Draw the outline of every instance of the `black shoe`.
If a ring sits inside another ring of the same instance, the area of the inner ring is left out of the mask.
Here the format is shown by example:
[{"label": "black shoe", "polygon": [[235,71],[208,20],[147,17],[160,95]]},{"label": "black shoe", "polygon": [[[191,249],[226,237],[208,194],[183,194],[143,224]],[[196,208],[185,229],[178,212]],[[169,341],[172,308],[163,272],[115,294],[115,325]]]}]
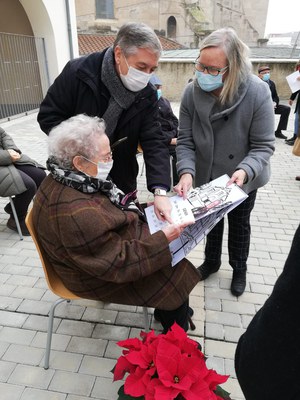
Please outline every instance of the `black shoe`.
[{"label": "black shoe", "polygon": [[[22,236],[30,236],[30,234],[25,223],[25,220],[19,220],[19,222],[22,234],[24,235]],[[10,217],[7,222],[7,227],[12,230],[16,232],[18,232],[18,230],[16,224],[16,223],[13,217]]]},{"label": "black shoe", "polygon": [[285,140],[285,142],[288,142],[295,141],[295,140],[297,136],[298,135],[294,135],[290,138]]},{"label": "black shoe", "polygon": [[201,281],[202,280],[205,280],[209,275],[218,271],[221,265],[221,262],[212,264],[210,262],[204,261],[202,265],[197,268],[200,273],[201,273],[202,277]]},{"label": "black shoe", "polygon": [[286,140],[285,143],[286,144],[292,146],[294,145],[295,141],[295,139],[288,139],[290,140]]},{"label": "black shoe", "polygon": [[283,135],[281,131],[275,131],[275,136],[278,138],[282,139],[286,139],[288,138],[284,135]]},{"label": "black shoe", "polygon": [[6,206],[4,207],[4,211],[8,214],[12,214],[12,211],[11,204],[10,203],[6,204]]},{"label": "black shoe", "polygon": [[233,275],[231,285],[231,292],[233,295],[238,297],[238,296],[242,295],[245,289],[246,285],[246,269],[235,269],[237,270],[233,270]]}]

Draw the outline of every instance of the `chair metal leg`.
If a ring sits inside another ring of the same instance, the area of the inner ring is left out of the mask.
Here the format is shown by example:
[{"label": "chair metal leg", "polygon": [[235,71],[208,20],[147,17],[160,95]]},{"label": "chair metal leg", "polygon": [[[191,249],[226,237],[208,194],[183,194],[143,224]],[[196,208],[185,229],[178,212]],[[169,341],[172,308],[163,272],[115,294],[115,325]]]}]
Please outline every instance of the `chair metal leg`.
[{"label": "chair metal leg", "polygon": [[60,298],[54,302],[51,307],[49,313],[47,337],[46,348],[44,365],[44,369],[48,369],[49,367],[49,362],[51,347],[52,336],[53,330],[54,313],[57,306],[61,303],[65,301],[71,301],[69,300],[61,298]]},{"label": "chair metal leg", "polygon": [[23,236],[20,226],[18,217],[16,211],[13,201],[12,197],[9,197],[10,202],[13,215],[15,221],[19,236],[20,236],[20,240],[23,240]]},{"label": "chair metal leg", "polygon": [[150,327],[149,320],[148,309],[147,307],[143,307],[144,319],[145,327],[145,331],[148,332]]}]

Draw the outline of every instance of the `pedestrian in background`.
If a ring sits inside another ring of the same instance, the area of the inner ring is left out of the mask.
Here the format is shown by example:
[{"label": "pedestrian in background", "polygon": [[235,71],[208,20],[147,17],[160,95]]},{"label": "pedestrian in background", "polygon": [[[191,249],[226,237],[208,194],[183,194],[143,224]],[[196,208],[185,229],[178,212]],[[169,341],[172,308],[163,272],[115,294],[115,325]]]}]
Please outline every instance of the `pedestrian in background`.
[{"label": "pedestrian in background", "polygon": [[[251,227],[250,226],[250,215],[255,203],[257,190],[268,182],[270,175],[270,158],[274,150],[274,114],[270,91],[267,85],[251,72],[248,47],[238,37],[232,28],[223,28],[212,33],[201,42],[200,53],[195,62],[195,80],[186,86],[182,99],[179,117],[179,133],[177,143],[177,168],[180,180],[175,189],[178,194],[185,197],[193,184],[198,187],[226,173],[230,176],[229,184],[236,183],[248,194],[248,198],[228,214],[228,240],[229,262],[233,270],[231,289],[232,295],[239,296],[244,292],[246,283],[247,260],[249,252]],[[203,279],[207,278],[210,274],[218,271],[221,265],[222,246],[224,223],[224,218],[208,233],[205,249],[205,260],[199,268]]]},{"label": "pedestrian in background", "polygon": [[279,98],[276,87],[275,82],[270,79],[270,67],[266,65],[258,67],[258,75],[263,81],[267,83],[270,89],[274,107],[275,114],[280,115],[280,118],[277,127],[275,131],[275,137],[282,139],[288,139],[282,132],[282,130],[287,130],[288,120],[291,108],[285,105],[279,104]]},{"label": "pedestrian in background", "polygon": [[[293,104],[295,99],[297,98],[295,109],[294,132],[293,136],[289,139],[285,140],[286,144],[293,146],[296,138],[297,136],[299,124],[300,102],[300,90],[297,91],[291,94],[289,101],[289,105],[292,106]],[[299,72],[299,75],[298,79],[300,80],[300,60],[299,60],[296,65],[294,70]]]}]

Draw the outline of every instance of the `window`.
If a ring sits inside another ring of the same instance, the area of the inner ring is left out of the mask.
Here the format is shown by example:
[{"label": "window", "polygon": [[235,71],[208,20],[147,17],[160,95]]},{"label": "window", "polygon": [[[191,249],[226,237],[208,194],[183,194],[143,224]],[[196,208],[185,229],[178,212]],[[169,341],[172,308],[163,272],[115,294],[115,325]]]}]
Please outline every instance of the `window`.
[{"label": "window", "polygon": [[167,37],[170,38],[176,38],[176,19],[172,16],[170,16],[167,21]]},{"label": "window", "polygon": [[112,0],[97,0],[95,1],[96,11],[96,19],[113,19],[114,17],[114,1]]}]

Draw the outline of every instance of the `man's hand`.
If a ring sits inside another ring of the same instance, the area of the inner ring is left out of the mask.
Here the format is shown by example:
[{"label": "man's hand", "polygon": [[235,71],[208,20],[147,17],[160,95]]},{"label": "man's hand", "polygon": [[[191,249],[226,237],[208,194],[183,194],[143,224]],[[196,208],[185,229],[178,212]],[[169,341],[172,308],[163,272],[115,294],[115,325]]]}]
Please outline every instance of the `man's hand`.
[{"label": "man's hand", "polygon": [[12,160],[12,162],[14,162],[20,159],[20,157],[21,157],[19,153],[12,149],[9,149],[7,150],[10,155],[10,156]]},{"label": "man's hand", "polygon": [[191,174],[187,173],[186,173],[182,175],[181,175],[179,183],[172,189],[177,193],[177,194],[185,199],[187,198],[187,194],[193,184],[193,178]]},{"label": "man's hand", "polygon": [[239,169],[234,172],[230,179],[227,183],[227,187],[228,186],[233,183],[235,183],[240,187],[244,186],[243,185],[247,180],[247,175],[245,171],[241,169]]},{"label": "man's hand", "polygon": [[154,211],[158,219],[162,221],[166,221],[172,224],[171,213],[172,205],[168,197],[166,196],[160,196],[156,195],[155,197],[154,195]]},{"label": "man's hand", "polygon": [[182,224],[170,224],[163,228],[162,230],[166,236],[169,243],[178,238],[185,228],[187,226],[191,224],[192,223],[184,223]]}]

